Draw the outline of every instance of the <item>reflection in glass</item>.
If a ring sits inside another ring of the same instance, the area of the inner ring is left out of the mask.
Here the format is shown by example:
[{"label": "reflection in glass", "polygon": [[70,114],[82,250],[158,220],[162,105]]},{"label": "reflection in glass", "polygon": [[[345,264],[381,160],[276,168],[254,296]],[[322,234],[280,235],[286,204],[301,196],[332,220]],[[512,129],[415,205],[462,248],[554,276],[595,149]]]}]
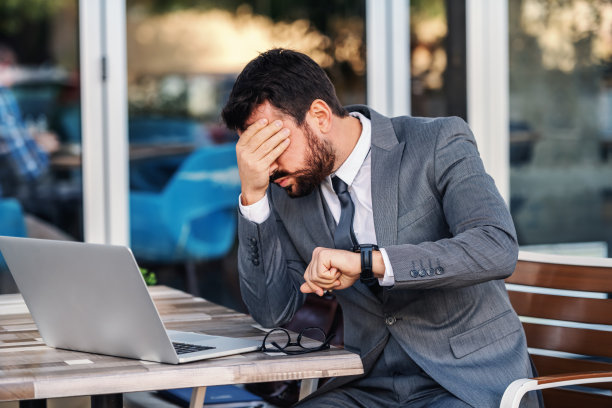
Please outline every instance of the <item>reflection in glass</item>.
[{"label": "reflection in glass", "polygon": [[[82,239],[80,142],[78,59],[78,19],[77,0],[60,0],[51,2],[39,0],[26,0],[18,2],[0,2],[0,234],[51,239]],[[5,270],[0,276],[0,292],[13,292],[17,289]]]},{"label": "reflection in glass", "polygon": [[511,209],[521,244],[530,249],[583,255],[610,256],[612,245],[612,6],[609,1],[596,1],[510,0],[509,4],[510,20],[510,121]]},{"label": "reflection in glass", "polygon": [[467,119],[465,24],[465,1],[451,0],[412,0],[410,4],[411,82],[411,95],[412,116],[436,117],[441,116],[457,116]]}]

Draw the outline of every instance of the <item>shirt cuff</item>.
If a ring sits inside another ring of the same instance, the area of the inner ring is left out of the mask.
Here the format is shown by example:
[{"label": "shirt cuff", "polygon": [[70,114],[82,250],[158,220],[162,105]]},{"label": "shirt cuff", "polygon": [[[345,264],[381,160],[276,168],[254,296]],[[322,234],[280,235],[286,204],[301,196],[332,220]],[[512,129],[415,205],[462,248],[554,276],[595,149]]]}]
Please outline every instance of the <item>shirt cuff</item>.
[{"label": "shirt cuff", "polygon": [[393,286],[395,283],[393,271],[391,264],[385,249],[381,248],[380,250],[383,260],[385,267],[385,273],[383,278],[378,278],[379,284],[381,286]]},{"label": "shirt cuff", "polygon": [[268,199],[266,194],[264,197],[255,203],[250,205],[242,205],[241,198],[241,194],[239,197],[239,208],[242,215],[248,220],[257,224],[260,224],[267,220],[271,212]]}]

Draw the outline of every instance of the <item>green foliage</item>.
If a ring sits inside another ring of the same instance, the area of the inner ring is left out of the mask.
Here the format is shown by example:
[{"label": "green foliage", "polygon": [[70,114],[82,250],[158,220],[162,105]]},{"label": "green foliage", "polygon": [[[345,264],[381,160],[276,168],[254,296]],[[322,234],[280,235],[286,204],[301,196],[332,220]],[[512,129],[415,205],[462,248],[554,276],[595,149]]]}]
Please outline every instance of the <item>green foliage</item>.
[{"label": "green foliage", "polygon": [[[410,8],[411,18],[428,19],[437,17],[441,17],[445,18],[446,13],[446,9],[445,0],[410,0]],[[449,0],[452,1],[458,1],[456,0]]]},{"label": "green foliage", "polygon": [[155,273],[148,270],[144,268],[140,268],[140,270],[147,285],[148,286],[152,286],[157,284],[157,279]]},{"label": "green foliage", "polygon": [[2,0],[0,3],[0,33],[5,35],[9,34],[13,34],[23,29],[29,24],[38,23],[48,18],[66,7],[71,6],[76,7],[76,0]]}]

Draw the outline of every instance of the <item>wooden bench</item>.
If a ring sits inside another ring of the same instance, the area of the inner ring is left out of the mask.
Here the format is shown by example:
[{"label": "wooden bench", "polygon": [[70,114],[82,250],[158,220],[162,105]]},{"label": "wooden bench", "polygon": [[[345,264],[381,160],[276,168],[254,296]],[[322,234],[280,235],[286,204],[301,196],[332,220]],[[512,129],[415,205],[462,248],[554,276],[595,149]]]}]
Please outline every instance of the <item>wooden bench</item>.
[{"label": "wooden bench", "polygon": [[[506,389],[500,408],[518,407],[522,396],[529,391],[542,390],[546,407],[612,407],[612,259],[587,258],[549,255],[521,252],[514,274],[506,280],[511,302],[523,323],[531,356],[540,377],[516,380]],[[571,386],[569,389],[559,387]]]}]

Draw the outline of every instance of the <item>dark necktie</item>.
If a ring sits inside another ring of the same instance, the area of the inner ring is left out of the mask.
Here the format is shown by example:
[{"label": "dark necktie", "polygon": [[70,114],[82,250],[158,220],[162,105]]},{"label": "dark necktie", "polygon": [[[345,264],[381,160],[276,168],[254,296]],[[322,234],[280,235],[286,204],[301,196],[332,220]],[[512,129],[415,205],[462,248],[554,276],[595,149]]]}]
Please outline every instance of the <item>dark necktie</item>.
[{"label": "dark necktie", "polygon": [[347,184],[336,176],[332,176],[332,186],[338,197],[341,205],[341,210],[340,219],[334,234],[334,243],[336,249],[342,249],[352,251],[354,246],[358,243],[353,230],[353,220],[355,208],[349,193]]}]

